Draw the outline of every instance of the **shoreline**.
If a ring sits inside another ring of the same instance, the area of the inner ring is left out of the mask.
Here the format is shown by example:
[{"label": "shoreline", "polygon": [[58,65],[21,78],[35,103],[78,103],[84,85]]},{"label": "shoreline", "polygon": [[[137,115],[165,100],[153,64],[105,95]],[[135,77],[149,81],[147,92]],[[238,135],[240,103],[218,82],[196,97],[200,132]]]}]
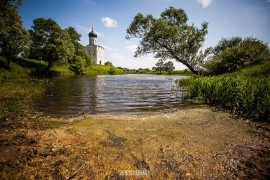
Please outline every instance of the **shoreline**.
[{"label": "shoreline", "polygon": [[58,178],[68,179],[69,177],[98,179],[113,178],[141,178],[145,179],[174,178],[189,179],[216,178],[238,178],[242,179],[249,178],[265,179],[269,178],[270,146],[269,140],[270,136],[270,123],[255,122],[236,117],[227,112],[217,110],[211,107],[201,105],[172,111],[143,113],[132,115],[113,115],[109,114],[95,115],[83,115],[67,118],[51,118],[34,114],[21,118],[18,125],[1,125],[1,146],[0,177],[5,179],[16,178]]}]

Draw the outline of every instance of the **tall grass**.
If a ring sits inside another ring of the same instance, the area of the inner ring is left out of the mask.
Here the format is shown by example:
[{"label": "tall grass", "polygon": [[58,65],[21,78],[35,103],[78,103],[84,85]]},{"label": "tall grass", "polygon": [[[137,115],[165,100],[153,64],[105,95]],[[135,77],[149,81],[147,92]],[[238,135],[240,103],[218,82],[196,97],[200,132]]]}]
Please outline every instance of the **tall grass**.
[{"label": "tall grass", "polygon": [[212,77],[194,78],[179,80],[179,84],[183,86],[188,86],[188,90],[190,98],[196,98],[203,101],[205,103],[213,105],[217,105],[249,118],[260,120],[270,121],[270,84],[269,79],[265,78],[251,77],[247,77],[239,75],[231,74],[233,75],[227,75]]}]

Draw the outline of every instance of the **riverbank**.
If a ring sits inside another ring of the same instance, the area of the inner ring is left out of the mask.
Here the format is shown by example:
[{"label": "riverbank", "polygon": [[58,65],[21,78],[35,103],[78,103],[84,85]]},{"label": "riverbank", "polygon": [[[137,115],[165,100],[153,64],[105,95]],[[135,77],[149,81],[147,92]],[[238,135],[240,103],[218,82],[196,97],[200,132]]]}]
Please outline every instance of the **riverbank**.
[{"label": "riverbank", "polygon": [[[5,62],[4,60],[0,58],[0,80],[4,78],[5,79],[18,79],[41,78],[64,77],[72,76],[76,76],[76,70],[73,69],[71,65],[60,65],[52,67],[50,71],[46,73],[45,72],[48,63],[32,59],[20,58],[19,58],[11,62],[11,68],[9,69],[5,69]],[[86,76],[90,76],[106,74],[125,74],[126,72],[122,69],[117,68],[112,66],[95,64],[90,65],[84,69],[84,75]]]},{"label": "riverbank", "polygon": [[[43,78],[64,77],[77,76],[76,71],[71,65],[60,65],[52,67],[49,72],[45,73],[47,66],[48,63],[32,59],[22,58],[18,58],[12,61],[10,65],[11,66],[10,70],[5,68],[5,63],[6,63],[4,59],[0,57],[0,81],[4,79],[18,79]],[[102,75],[113,74],[111,75],[120,74],[158,74],[157,72],[145,71],[141,68],[136,70],[137,69],[130,70],[126,68],[117,67],[106,65],[92,64],[84,69],[84,74],[79,76],[89,76]],[[175,75],[192,76],[191,72],[187,70],[176,70],[178,71],[173,71],[171,75]]]},{"label": "riverbank", "polygon": [[145,179],[203,179],[207,178],[214,179],[232,179],[236,178],[243,179],[266,179],[270,177],[270,156],[269,152],[270,146],[270,124],[249,121],[233,116],[228,113],[201,105],[195,107],[137,114],[115,115],[106,114],[100,115],[85,115],[69,118],[57,118],[45,117],[37,113],[30,113],[15,119],[1,120],[0,175],[1,179],[21,178],[32,179],[67,179],[72,177],[79,178],[97,179],[112,178],[120,179],[124,176]]}]

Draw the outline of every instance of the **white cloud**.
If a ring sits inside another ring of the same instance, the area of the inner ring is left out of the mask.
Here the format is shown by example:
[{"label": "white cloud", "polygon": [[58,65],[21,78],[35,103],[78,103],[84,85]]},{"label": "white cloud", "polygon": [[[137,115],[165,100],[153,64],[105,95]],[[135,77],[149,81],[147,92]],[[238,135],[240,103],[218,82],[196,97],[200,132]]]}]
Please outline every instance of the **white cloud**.
[{"label": "white cloud", "polygon": [[105,27],[116,27],[118,23],[117,22],[117,21],[109,17],[105,17],[100,20],[104,23]]},{"label": "white cloud", "polygon": [[207,8],[212,2],[214,0],[197,0],[202,6],[203,8]]},{"label": "white cloud", "polygon": [[138,46],[134,44],[132,45],[130,45],[125,48],[130,52],[134,53],[136,50]]}]

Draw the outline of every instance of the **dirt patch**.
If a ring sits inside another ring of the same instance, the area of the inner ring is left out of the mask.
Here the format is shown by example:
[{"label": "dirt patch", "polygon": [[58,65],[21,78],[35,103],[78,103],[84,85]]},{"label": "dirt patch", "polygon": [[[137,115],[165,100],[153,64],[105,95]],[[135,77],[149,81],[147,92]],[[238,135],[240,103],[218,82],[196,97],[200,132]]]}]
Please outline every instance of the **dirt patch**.
[{"label": "dirt patch", "polygon": [[[270,124],[255,122],[234,117],[229,113],[215,110],[205,106],[200,107],[162,112],[154,112],[145,114],[127,115],[86,115],[63,119],[56,119],[40,116],[26,116],[20,119],[2,121],[0,125],[0,179],[93,179],[225,179],[270,179],[270,145],[269,141],[270,135]],[[20,121],[17,126],[15,121]]]}]

